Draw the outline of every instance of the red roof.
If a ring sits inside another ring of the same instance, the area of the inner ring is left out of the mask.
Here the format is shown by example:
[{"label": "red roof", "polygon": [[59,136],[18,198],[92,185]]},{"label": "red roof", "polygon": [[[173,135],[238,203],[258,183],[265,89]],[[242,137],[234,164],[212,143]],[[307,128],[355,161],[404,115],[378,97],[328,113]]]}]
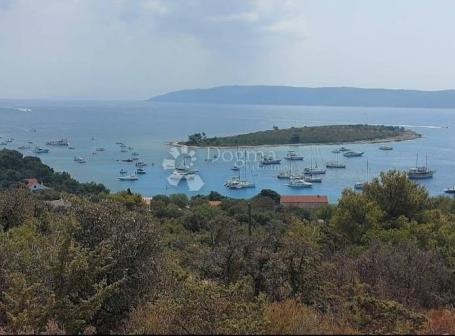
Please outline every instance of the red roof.
[{"label": "red roof", "polygon": [[29,188],[39,184],[38,180],[35,178],[29,178],[25,180],[26,182],[27,187],[29,187]]},{"label": "red roof", "polygon": [[328,204],[328,200],[327,196],[323,195],[282,195],[280,201],[280,203],[321,203]]}]

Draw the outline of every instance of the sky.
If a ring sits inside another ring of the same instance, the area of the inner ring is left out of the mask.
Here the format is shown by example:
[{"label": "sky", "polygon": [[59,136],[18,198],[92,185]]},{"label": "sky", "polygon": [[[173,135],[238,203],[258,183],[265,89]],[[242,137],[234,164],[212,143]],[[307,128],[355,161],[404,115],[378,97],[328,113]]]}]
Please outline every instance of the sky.
[{"label": "sky", "polygon": [[344,86],[435,90],[455,88],[455,1],[449,0],[0,0],[0,98],[91,99],[144,99],[173,90],[229,85],[283,85],[316,87],[325,86]]}]

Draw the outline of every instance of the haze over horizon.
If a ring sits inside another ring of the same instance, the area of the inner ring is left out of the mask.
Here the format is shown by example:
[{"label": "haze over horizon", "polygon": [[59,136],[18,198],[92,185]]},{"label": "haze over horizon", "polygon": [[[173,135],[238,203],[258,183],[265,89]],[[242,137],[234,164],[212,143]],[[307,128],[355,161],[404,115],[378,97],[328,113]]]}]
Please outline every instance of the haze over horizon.
[{"label": "haze over horizon", "polygon": [[257,0],[214,2],[207,0],[67,0],[0,0],[0,98],[143,99],[175,90],[231,85],[285,85],[301,87],[335,87],[392,88],[426,90],[455,89],[453,60],[455,55],[455,34],[453,27],[454,1],[442,0],[435,2],[420,0],[374,0],[370,1],[352,0],[337,2],[326,0]]}]

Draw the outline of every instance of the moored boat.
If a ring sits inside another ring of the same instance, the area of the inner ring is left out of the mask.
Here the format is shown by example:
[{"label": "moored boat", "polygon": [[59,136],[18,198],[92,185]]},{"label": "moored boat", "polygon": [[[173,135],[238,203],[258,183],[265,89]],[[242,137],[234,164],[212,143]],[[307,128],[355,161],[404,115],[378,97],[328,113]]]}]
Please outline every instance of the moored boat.
[{"label": "moored boat", "polygon": [[68,139],[59,139],[61,140],[48,141],[46,144],[46,145],[51,146],[69,146],[69,142]]},{"label": "moored boat", "polygon": [[86,163],[86,160],[84,158],[80,157],[74,157],[74,161],[78,163]]},{"label": "moored boat", "polygon": [[436,171],[428,168],[428,161],[426,157],[426,162],[425,166],[418,166],[418,156],[417,154],[416,162],[416,166],[412,168],[409,169],[407,173],[409,179],[416,180],[433,178],[433,176]]},{"label": "moored boat", "polygon": [[355,157],[359,157],[363,156],[364,152],[348,151],[344,153],[343,156],[348,158]]},{"label": "moored boat", "polygon": [[311,188],[313,183],[307,182],[303,179],[297,178],[293,178],[295,179],[290,179],[290,180],[286,185],[291,188]]},{"label": "moored boat", "polygon": [[448,194],[455,194],[455,186],[454,186],[452,187],[451,187],[444,189],[444,192]]},{"label": "moored boat", "polygon": [[138,177],[135,175],[129,175],[127,176],[123,176],[117,177],[118,180],[123,181],[133,181],[138,180]]},{"label": "moored boat", "polygon": [[303,160],[305,156],[297,154],[295,151],[288,151],[288,152],[285,157],[286,160]]},{"label": "moored boat", "polygon": [[326,168],[338,168],[343,169],[341,168],[346,168],[346,165],[344,163],[337,161],[332,161],[334,162],[329,162],[326,164]]},{"label": "moored boat", "polygon": [[136,174],[138,175],[142,175],[146,174],[146,171],[144,169],[140,168],[139,168],[137,169],[136,170]]},{"label": "moored boat", "polygon": [[49,153],[49,149],[45,148],[43,148],[38,146],[34,148],[33,152],[37,154]]},{"label": "moored boat", "polygon": [[274,165],[282,163],[280,159],[274,159],[273,157],[269,156],[268,157],[264,157],[261,161],[261,165]]},{"label": "moored boat", "polygon": [[393,147],[391,146],[383,145],[379,147],[379,149],[385,151],[389,151],[393,150]]}]

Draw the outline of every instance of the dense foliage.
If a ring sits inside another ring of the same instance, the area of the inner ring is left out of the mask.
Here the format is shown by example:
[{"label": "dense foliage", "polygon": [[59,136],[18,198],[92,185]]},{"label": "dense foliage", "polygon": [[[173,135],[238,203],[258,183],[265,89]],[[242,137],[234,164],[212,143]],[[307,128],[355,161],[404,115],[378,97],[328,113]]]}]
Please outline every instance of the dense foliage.
[{"label": "dense foliage", "polygon": [[[41,199],[21,186],[13,186],[0,190],[0,331],[6,333],[201,333],[205,334],[278,333],[455,333],[455,198],[431,198],[423,188],[408,180],[403,173],[391,171],[374,180],[360,194],[346,189],[337,205],[310,210],[282,207],[275,192],[266,189],[250,200],[229,199],[216,193],[190,198],[182,194],[156,196],[148,207],[141,197],[130,192],[92,196],[64,194],[65,206],[56,206]],[[209,200],[221,200],[219,205],[209,204]]]},{"label": "dense foliage", "polygon": [[421,136],[415,132],[402,127],[377,125],[331,125],[329,126],[315,126],[293,127],[286,129],[280,129],[275,126],[270,130],[232,136],[208,138],[205,133],[196,133],[189,136],[186,145],[199,146],[247,146],[270,145],[295,144],[307,144],[338,143],[392,139],[411,139]]},{"label": "dense foliage", "polygon": [[4,188],[18,183],[22,184],[26,178],[35,178],[47,186],[55,190],[77,194],[97,194],[108,191],[102,184],[90,183],[80,183],[74,179],[66,172],[61,173],[53,171],[53,169],[42,163],[40,159],[36,157],[24,157],[18,151],[4,149],[0,151],[0,188]]}]

